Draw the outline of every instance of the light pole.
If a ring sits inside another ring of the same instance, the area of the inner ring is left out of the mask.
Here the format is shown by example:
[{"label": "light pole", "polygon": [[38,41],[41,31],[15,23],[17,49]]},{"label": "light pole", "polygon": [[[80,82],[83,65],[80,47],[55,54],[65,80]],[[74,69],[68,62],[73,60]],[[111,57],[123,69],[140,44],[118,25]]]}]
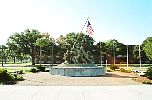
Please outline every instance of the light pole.
[{"label": "light pole", "polygon": [[51,47],[51,53],[52,57],[52,59],[50,55],[50,59],[52,60],[52,64],[50,60],[50,64],[53,68],[53,55],[54,57],[53,52],[53,43]]},{"label": "light pole", "polygon": [[100,59],[101,61],[100,62],[102,67],[102,54],[101,45],[101,41],[100,44]]},{"label": "light pole", "polygon": [[40,46],[40,66],[41,64],[41,60],[42,52],[42,48]]},{"label": "light pole", "polygon": [[127,47],[127,70],[128,68],[128,58],[129,60],[128,55],[128,44]]},{"label": "light pole", "polygon": [[[50,58],[50,66],[54,67],[53,66],[53,60],[54,62],[53,55],[54,57],[53,50],[54,45],[55,43],[53,38],[52,40],[52,45],[50,51],[51,51],[50,55],[51,53]],[[52,64],[51,62],[52,59]],[[51,56],[52,56],[52,57],[51,58]]]},{"label": "light pole", "polygon": [[114,59],[113,62],[115,66],[115,51],[114,44],[114,40],[113,43],[113,53]]},{"label": "light pole", "polygon": [[141,70],[141,53],[140,44],[139,46],[139,56],[140,68]]}]

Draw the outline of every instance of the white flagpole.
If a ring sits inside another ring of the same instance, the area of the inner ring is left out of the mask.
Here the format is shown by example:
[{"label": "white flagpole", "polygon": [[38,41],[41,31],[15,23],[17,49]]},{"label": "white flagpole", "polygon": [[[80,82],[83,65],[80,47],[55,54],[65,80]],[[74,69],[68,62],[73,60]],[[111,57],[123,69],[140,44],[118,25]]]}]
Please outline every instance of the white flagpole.
[{"label": "white flagpole", "polygon": [[128,44],[127,46],[127,70],[128,68]]},{"label": "white flagpole", "polygon": [[141,55],[140,44],[139,47],[139,54],[140,66],[140,70],[141,68]]}]

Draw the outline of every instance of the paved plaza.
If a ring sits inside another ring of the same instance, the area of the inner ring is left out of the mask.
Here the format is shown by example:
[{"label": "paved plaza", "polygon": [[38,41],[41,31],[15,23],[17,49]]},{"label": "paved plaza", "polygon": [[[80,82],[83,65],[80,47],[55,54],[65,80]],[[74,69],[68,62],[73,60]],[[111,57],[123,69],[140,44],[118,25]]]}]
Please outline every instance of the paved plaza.
[{"label": "paved plaza", "polygon": [[132,73],[127,73],[115,72],[105,73],[107,74],[103,76],[93,77],[73,77],[57,76],[53,76],[51,75],[47,72],[39,72],[41,73],[36,73],[24,74],[25,80],[26,81],[21,81],[14,85],[0,85],[0,100],[152,100],[152,86],[150,85],[143,85],[140,83],[133,81],[132,78],[137,77],[136,74]]},{"label": "paved plaza", "polygon": [[133,78],[138,77],[136,74],[132,73],[124,73],[117,71],[119,72],[107,72],[106,75],[97,76],[93,77],[71,77],[55,75],[51,75],[47,72],[31,73],[27,74],[23,74],[23,76],[25,79],[24,81],[20,81],[15,85],[26,86],[112,86],[133,85],[140,85],[141,83],[132,80]]},{"label": "paved plaza", "polygon": [[148,85],[137,85],[119,86],[10,86],[6,85],[2,86],[1,84],[0,89],[0,100],[152,100],[152,86]]}]

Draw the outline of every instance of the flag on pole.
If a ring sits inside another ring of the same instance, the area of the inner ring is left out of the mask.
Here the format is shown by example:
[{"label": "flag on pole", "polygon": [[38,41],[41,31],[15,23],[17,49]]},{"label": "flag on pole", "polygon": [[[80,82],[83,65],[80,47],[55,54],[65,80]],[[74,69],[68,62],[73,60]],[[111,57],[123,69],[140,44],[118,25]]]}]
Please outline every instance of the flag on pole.
[{"label": "flag on pole", "polygon": [[87,28],[86,32],[87,32],[91,35],[93,35],[94,30],[93,29],[89,21],[88,20]]}]

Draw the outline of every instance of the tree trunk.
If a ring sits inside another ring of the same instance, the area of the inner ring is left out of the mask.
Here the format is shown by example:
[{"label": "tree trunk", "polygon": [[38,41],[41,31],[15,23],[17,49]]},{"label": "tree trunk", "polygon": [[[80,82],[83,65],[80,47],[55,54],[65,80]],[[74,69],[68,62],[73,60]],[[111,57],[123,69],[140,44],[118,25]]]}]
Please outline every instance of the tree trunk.
[{"label": "tree trunk", "polygon": [[35,65],[35,56],[34,49],[34,45],[32,48],[32,56],[31,54],[32,60],[32,65]]},{"label": "tree trunk", "polygon": [[39,62],[41,66],[41,60],[42,52],[42,48],[40,46],[40,62]]},{"label": "tree trunk", "polygon": [[15,56],[13,59],[15,65]]},{"label": "tree trunk", "polygon": [[7,61],[7,60],[6,58],[5,61],[5,65]]}]

